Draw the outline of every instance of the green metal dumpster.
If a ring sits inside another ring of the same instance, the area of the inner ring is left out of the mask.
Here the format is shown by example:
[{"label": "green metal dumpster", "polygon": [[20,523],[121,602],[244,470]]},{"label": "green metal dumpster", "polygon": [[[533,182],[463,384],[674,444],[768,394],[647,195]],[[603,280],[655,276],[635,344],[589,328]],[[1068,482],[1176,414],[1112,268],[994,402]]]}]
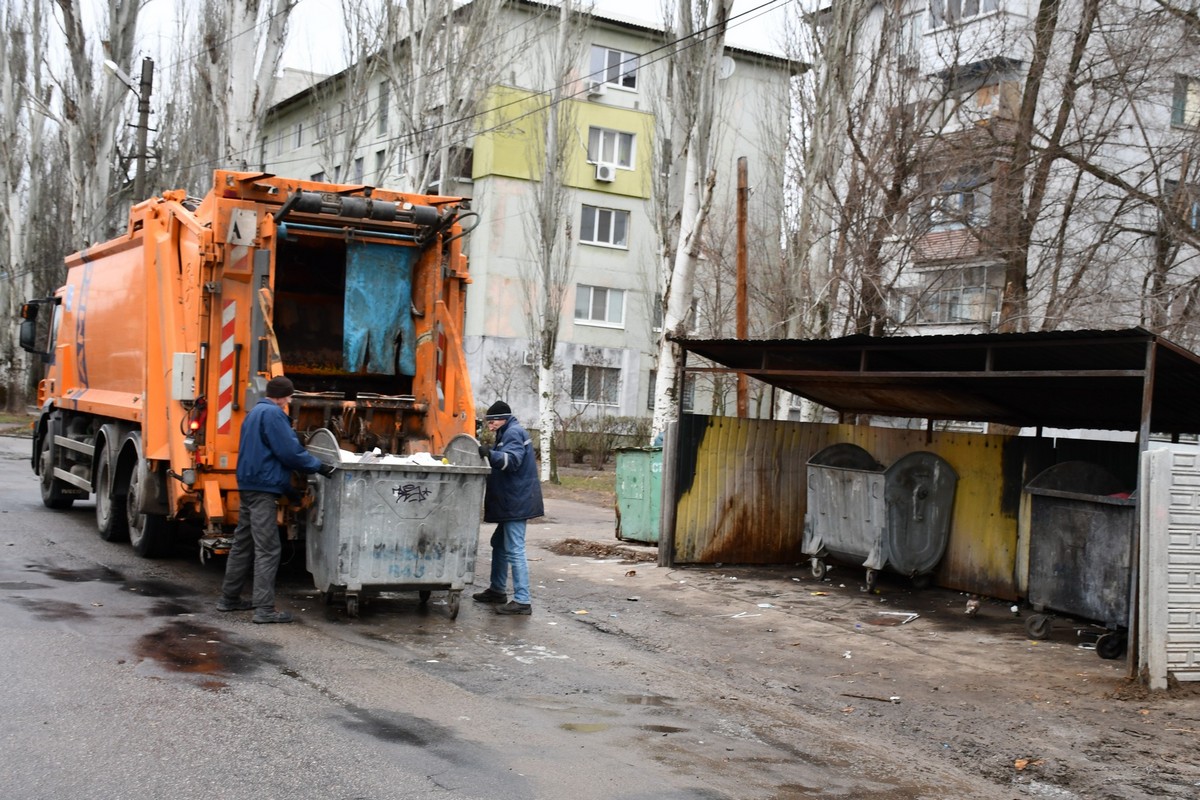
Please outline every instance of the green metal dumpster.
[{"label": "green metal dumpster", "polygon": [[647,447],[643,448],[621,448],[616,451],[616,539],[657,544],[660,536],[660,518],[662,498],[662,447]]}]

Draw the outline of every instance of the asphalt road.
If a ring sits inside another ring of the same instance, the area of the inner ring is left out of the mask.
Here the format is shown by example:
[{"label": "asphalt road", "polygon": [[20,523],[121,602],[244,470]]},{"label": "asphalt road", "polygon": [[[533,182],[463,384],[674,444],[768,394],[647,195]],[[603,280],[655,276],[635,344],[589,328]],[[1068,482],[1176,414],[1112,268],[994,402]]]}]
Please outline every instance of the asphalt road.
[{"label": "asphalt road", "polygon": [[[1140,739],[1143,763],[1129,763],[1121,741],[1107,749],[1075,746],[1090,735],[1083,722],[1058,715],[1093,698],[1110,706],[1099,687],[1121,681],[1122,665],[1077,652],[1073,644],[1028,646],[1016,621],[984,613],[965,624],[959,602],[938,622],[943,594],[929,593],[919,622],[893,629],[880,599],[834,583],[814,584],[806,570],[674,570],[611,556],[613,512],[555,499],[529,532],[534,615],[507,619],[465,598],[456,621],[440,592],[423,608],[414,593],[377,598],[355,619],[321,601],[298,553],[280,571],[278,605],[299,617],[292,625],[253,625],[248,612],[223,614],[214,610],[223,564],[202,565],[191,549],[151,562],[97,536],[91,502],[62,513],[44,509],[28,461],[28,439],[0,439],[0,799],[38,800],[187,798],[325,800],[515,799],[580,800],[803,800],[845,798],[912,800],[1189,796],[1196,759],[1184,750],[1173,772],[1163,757],[1200,725],[1200,701],[1172,707],[1165,723],[1153,703],[1092,713],[1106,735],[1114,725],[1139,726],[1166,744],[1155,753]],[[1146,782],[1146,794],[1098,793],[1092,763]],[[1011,766],[1040,739],[1061,744],[1025,772]],[[1055,681],[1066,702],[1051,708],[1028,681]],[[572,554],[550,546],[569,538],[583,541]],[[475,574],[487,575],[486,530]],[[896,591],[893,603],[917,600]]]}]

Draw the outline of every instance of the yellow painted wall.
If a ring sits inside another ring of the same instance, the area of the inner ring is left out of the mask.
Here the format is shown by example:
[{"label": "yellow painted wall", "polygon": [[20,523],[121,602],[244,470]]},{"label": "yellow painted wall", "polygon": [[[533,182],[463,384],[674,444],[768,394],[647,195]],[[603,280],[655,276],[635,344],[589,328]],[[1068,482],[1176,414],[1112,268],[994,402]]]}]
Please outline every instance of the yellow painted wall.
[{"label": "yellow painted wall", "polygon": [[[644,112],[577,100],[566,100],[563,109],[572,153],[564,181],[568,186],[645,199],[650,196],[654,146],[654,115]],[[526,180],[539,180],[543,172],[545,119],[549,96],[504,86],[493,86],[482,107],[488,109],[481,117],[475,141],[473,178],[502,176]],[[587,162],[588,129],[591,125],[635,134],[635,166],[634,170],[618,169],[613,183],[602,183],[595,180],[595,166]]]},{"label": "yellow painted wall", "polygon": [[846,442],[862,447],[886,468],[911,451],[932,452],[946,460],[959,474],[946,552],[933,577],[940,586],[1002,598],[1015,598],[1023,584],[1017,573],[1019,549],[1018,523],[1023,487],[1052,458],[1050,441],[1008,436],[959,433],[933,433],[862,426],[778,422],[720,417],[694,417],[702,427],[690,431],[682,425],[678,439],[680,449],[673,547],[677,563],[797,563],[807,558],[802,552],[804,518],[807,507],[807,461],[826,446]]}]

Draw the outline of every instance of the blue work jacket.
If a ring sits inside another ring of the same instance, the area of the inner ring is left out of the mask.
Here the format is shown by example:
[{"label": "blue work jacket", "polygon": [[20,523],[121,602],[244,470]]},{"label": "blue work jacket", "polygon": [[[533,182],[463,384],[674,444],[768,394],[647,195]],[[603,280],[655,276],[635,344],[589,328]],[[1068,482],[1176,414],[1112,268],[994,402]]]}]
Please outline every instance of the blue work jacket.
[{"label": "blue work jacket", "polygon": [[239,490],[265,492],[281,495],[289,490],[292,471],[298,471],[308,474],[317,473],[322,463],[301,445],[286,413],[271,400],[263,398],[250,410],[242,424],[236,474]]},{"label": "blue work jacket", "polygon": [[543,499],[537,472],[537,464],[530,437],[514,416],[510,416],[505,424],[496,431],[496,443],[487,457],[492,470],[488,477],[484,505],[484,522],[501,522],[530,519],[544,515]]}]

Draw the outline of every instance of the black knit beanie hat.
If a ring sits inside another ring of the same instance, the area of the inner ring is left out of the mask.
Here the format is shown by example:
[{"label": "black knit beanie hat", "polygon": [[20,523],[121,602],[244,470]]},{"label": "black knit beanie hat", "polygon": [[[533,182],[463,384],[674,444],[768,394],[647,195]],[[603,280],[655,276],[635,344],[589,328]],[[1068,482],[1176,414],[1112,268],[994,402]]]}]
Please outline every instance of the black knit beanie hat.
[{"label": "black knit beanie hat", "polygon": [[486,410],[486,420],[501,419],[511,416],[511,409],[508,404],[502,401],[496,401]]}]

